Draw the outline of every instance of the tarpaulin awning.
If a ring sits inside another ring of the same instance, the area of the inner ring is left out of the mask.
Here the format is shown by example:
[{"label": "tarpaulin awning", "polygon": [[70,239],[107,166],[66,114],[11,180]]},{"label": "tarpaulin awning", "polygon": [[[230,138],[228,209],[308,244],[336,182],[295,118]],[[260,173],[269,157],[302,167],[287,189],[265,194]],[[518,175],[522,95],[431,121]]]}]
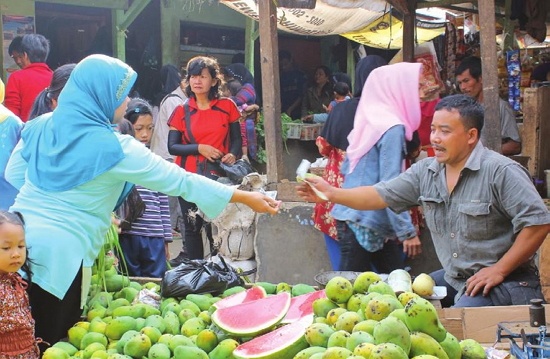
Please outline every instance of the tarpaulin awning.
[{"label": "tarpaulin awning", "polygon": [[[315,9],[299,9],[277,8],[278,30],[300,35],[316,36],[341,35],[352,40],[372,47],[397,49],[402,47],[402,23],[397,17],[389,15],[390,5],[384,0],[355,1],[343,0],[338,1],[330,0],[317,0]],[[221,3],[236,11],[257,21],[259,21],[258,0],[220,0]],[[444,32],[444,23],[421,25],[417,24],[417,42],[421,43],[430,40]]]},{"label": "tarpaulin awning", "polygon": [[[386,49],[401,49],[403,44],[403,22],[393,15],[387,13],[382,16],[370,24],[356,31],[348,32],[340,35],[356,42],[372,47]],[[445,32],[445,23],[430,23],[417,21],[416,30],[416,42],[419,44],[429,41]]]}]

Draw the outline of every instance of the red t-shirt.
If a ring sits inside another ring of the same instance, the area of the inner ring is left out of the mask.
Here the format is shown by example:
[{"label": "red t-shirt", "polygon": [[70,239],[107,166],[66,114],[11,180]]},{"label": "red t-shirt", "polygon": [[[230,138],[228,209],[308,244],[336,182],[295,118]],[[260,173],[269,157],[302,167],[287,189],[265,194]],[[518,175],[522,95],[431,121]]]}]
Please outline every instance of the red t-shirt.
[{"label": "red t-shirt", "polygon": [[33,63],[23,69],[16,71],[9,76],[6,86],[6,90],[4,102],[4,106],[10,110],[24,122],[26,122],[35,99],[40,92],[48,87],[52,79],[53,73],[51,69],[44,63]]},{"label": "red t-shirt", "polygon": [[[210,108],[206,110],[199,110],[194,98],[190,98],[188,104],[190,111],[190,127],[196,144],[207,144],[216,148],[225,154],[229,152],[229,124],[239,121],[240,113],[237,107],[233,101],[227,98],[214,99],[210,103]],[[177,129],[182,135],[182,144],[188,144],[193,143],[187,133],[184,105],[179,105],[173,112],[168,121],[168,125]],[[197,154],[187,157],[184,168],[188,171],[197,173],[197,162],[202,162],[206,160],[202,155]],[[181,156],[176,156],[176,163],[181,166]]]}]

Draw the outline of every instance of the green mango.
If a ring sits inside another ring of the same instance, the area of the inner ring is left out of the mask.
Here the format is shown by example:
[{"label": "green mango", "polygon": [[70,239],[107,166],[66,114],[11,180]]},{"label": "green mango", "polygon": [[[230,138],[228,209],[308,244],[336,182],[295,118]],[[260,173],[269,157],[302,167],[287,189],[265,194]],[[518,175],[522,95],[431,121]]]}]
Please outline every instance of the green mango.
[{"label": "green mango", "polygon": [[421,297],[417,297],[409,300],[405,307],[405,311],[407,315],[407,326],[411,332],[416,331],[422,332],[427,334],[434,338],[438,342],[445,340],[447,331],[440,322],[436,309],[429,301]]}]

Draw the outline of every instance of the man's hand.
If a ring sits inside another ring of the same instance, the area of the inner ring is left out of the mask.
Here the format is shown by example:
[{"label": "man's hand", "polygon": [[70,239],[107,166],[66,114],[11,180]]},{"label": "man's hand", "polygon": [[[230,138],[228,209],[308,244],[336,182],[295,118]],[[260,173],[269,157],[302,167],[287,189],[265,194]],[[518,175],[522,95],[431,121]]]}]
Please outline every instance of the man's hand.
[{"label": "man's hand", "polygon": [[320,177],[316,176],[312,176],[305,179],[296,186],[296,190],[298,195],[305,200],[309,202],[324,202],[327,200],[321,198],[316,194],[312,187],[316,188],[320,192],[324,194],[328,198],[330,198],[328,194],[331,193],[333,188],[330,184]]},{"label": "man's hand", "polygon": [[488,296],[492,288],[497,286],[503,282],[506,276],[499,272],[495,266],[491,266],[482,269],[472,276],[466,280],[466,289],[465,294],[471,296],[475,296],[481,292],[484,296]]},{"label": "man's hand", "polygon": [[421,243],[419,238],[420,237],[416,236],[415,237],[407,239],[403,242],[403,251],[409,258],[413,259],[417,256],[422,253]]}]

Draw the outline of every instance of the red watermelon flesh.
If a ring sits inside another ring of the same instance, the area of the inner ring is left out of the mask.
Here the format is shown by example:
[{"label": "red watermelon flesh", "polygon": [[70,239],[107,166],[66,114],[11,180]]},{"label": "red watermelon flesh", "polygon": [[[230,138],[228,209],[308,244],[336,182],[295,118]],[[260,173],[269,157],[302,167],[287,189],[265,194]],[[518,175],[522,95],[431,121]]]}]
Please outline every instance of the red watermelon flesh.
[{"label": "red watermelon flesh", "polygon": [[253,301],[238,304],[230,307],[217,309],[211,316],[211,320],[221,329],[236,336],[253,336],[266,331],[281,321],[287,312],[290,305],[291,297],[289,292],[283,292],[282,293]]},{"label": "red watermelon flesh", "polygon": [[313,314],[313,302],[317,299],[326,297],[325,290],[319,290],[314,292],[313,292],[294,297],[291,299],[291,303],[288,311],[282,321],[282,323],[292,323],[302,318]]},{"label": "red watermelon flesh", "polygon": [[265,298],[267,295],[264,288],[260,286],[255,286],[246,290],[247,291],[242,291],[222,299],[213,304],[216,309],[227,308],[239,304]]},{"label": "red watermelon flesh", "polygon": [[299,351],[308,347],[305,337],[305,331],[312,322],[312,316],[307,316],[293,323],[285,325],[275,330],[257,337],[238,346],[233,352],[233,356],[238,359],[272,359],[293,358]]}]

